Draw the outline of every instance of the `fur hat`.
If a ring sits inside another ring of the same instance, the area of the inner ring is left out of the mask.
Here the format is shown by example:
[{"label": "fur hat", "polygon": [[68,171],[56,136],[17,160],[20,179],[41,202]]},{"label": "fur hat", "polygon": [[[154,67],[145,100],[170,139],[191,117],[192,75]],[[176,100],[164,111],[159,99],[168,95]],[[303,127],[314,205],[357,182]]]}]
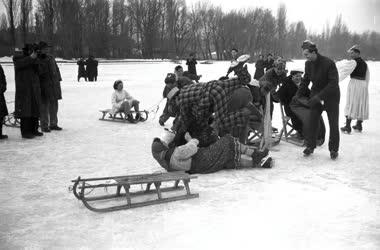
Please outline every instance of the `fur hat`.
[{"label": "fur hat", "polygon": [[359,45],[354,45],[348,50],[347,51],[347,52],[351,52],[352,51],[360,54],[360,49]]},{"label": "fur hat", "polygon": [[311,52],[316,51],[317,53],[317,48],[315,43],[314,43],[309,40],[305,40],[302,44],[301,48],[304,50],[307,49]]},{"label": "fur hat", "polygon": [[176,79],[176,75],[173,73],[168,73],[164,81],[165,81],[165,84],[171,84],[175,83]]}]

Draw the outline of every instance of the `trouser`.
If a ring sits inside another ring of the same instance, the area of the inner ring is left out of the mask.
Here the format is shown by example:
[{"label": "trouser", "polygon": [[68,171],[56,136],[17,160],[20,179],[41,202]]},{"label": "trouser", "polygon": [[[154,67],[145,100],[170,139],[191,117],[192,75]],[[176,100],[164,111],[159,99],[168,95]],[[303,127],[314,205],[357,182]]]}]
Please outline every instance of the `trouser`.
[{"label": "trouser", "polygon": [[58,108],[58,100],[51,100],[43,98],[41,99],[40,110],[40,115],[41,127],[42,129],[46,129],[50,126],[51,127],[57,126],[58,122],[58,116],[57,118]]},{"label": "trouser", "polygon": [[339,148],[340,135],[339,128],[339,100],[334,102],[326,102],[323,106],[319,104],[311,108],[310,111],[309,137],[307,146],[314,149],[316,146],[316,142],[318,133],[319,121],[321,117],[323,110],[325,110],[327,114],[330,128],[329,142],[328,146],[330,151],[338,152]]},{"label": "trouser", "polygon": [[[292,102],[290,106],[291,112],[293,113],[300,123],[301,129],[301,134],[305,137],[306,141],[310,138],[308,134],[310,130],[311,114],[311,109],[303,104],[299,102]],[[317,138],[318,140],[322,140],[324,141],[326,130],[324,122],[322,117],[321,115],[318,122],[317,133]],[[293,121],[292,119],[293,127],[294,125]]]},{"label": "trouser", "polygon": [[38,131],[38,125],[39,127],[38,121],[38,117],[21,117],[20,120],[20,130],[22,135],[32,134]]}]

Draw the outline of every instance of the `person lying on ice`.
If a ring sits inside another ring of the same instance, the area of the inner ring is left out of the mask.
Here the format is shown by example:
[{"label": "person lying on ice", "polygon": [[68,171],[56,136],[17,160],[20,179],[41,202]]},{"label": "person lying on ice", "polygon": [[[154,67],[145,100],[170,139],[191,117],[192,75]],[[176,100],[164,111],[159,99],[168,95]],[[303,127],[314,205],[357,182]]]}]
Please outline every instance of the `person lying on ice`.
[{"label": "person lying on ice", "polygon": [[[115,91],[113,93],[111,98],[112,100],[112,109],[110,113],[114,115],[118,112],[120,112],[129,113],[131,108],[133,107],[136,112],[136,116],[135,119],[138,120],[140,119],[139,108],[139,101],[132,97],[128,92],[123,89],[123,82],[120,80],[116,80],[114,83],[113,87]],[[132,115],[128,114],[128,119],[133,119]]]},{"label": "person lying on ice", "polygon": [[206,147],[198,147],[199,142],[198,139],[192,138],[187,132],[185,138],[187,142],[180,146],[168,148],[168,145],[174,136],[167,136],[166,139],[154,138],[151,149],[154,159],[165,169],[169,172],[172,171],[185,171],[191,174],[204,174],[216,172],[225,169],[237,169],[257,167],[270,168],[273,166],[272,157],[267,157],[268,153],[267,149],[261,151],[238,142],[237,139],[228,134],[216,140],[216,142]]}]

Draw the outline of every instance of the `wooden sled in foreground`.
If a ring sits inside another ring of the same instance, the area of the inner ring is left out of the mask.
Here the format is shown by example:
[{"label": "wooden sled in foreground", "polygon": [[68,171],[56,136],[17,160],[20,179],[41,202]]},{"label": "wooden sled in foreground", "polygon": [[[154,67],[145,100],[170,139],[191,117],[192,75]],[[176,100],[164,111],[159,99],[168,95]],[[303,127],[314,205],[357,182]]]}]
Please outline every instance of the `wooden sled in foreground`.
[{"label": "wooden sled in foreground", "polygon": [[2,122],[4,126],[11,127],[19,128],[20,126],[20,119],[15,117],[14,114],[15,113],[10,113],[9,115],[5,116],[3,121]]},{"label": "wooden sled in foreground", "polygon": [[[174,201],[194,198],[198,198],[200,194],[194,194],[190,192],[189,181],[198,177],[192,176],[182,171],[178,171],[176,172],[153,174],[133,175],[83,179],[79,177],[75,180],[71,180],[74,184],[72,188],[74,194],[77,199],[81,200],[88,209],[95,212],[107,212],[133,208],[169,202]],[[109,191],[114,190],[115,194],[99,194],[94,190],[98,191],[102,189]],[[119,205],[114,205],[107,206],[103,204],[110,201],[117,201],[125,204]],[[143,187],[145,184],[145,190],[133,191],[133,187],[137,185]],[[163,197],[163,193],[171,193],[177,193],[176,195],[168,197]],[[156,198],[148,200],[140,200],[143,196],[151,198],[153,193]],[[104,205],[101,207],[96,207],[92,204],[96,202]],[[185,194],[180,194],[174,191],[182,191],[185,187]],[[182,180],[184,186],[179,185]],[[172,181],[173,185],[166,185]],[[161,187],[163,183],[166,183],[165,187]],[[133,201],[136,199],[140,198],[139,201]]]},{"label": "wooden sled in foreground", "polygon": [[[142,122],[146,121],[148,118],[148,111],[144,110],[143,111],[139,111],[140,117],[139,119],[136,119],[136,116],[137,112],[135,111],[131,111],[127,113],[123,112],[118,112],[113,115],[109,112],[111,112],[111,109],[107,109],[103,110],[100,110],[101,114],[102,112],[102,117],[98,120],[108,121],[127,122],[133,123]],[[108,118],[107,116],[108,114]]]}]

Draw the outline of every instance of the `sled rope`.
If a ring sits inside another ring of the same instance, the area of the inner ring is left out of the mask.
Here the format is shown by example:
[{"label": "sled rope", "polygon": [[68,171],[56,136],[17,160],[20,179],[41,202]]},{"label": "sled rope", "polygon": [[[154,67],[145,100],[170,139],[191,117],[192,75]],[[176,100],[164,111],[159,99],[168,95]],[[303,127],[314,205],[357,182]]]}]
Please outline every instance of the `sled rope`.
[{"label": "sled rope", "polygon": [[155,118],[158,111],[161,103],[164,99],[163,97],[160,101],[149,108],[148,109],[147,111],[150,113],[153,113],[153,119]]}]

